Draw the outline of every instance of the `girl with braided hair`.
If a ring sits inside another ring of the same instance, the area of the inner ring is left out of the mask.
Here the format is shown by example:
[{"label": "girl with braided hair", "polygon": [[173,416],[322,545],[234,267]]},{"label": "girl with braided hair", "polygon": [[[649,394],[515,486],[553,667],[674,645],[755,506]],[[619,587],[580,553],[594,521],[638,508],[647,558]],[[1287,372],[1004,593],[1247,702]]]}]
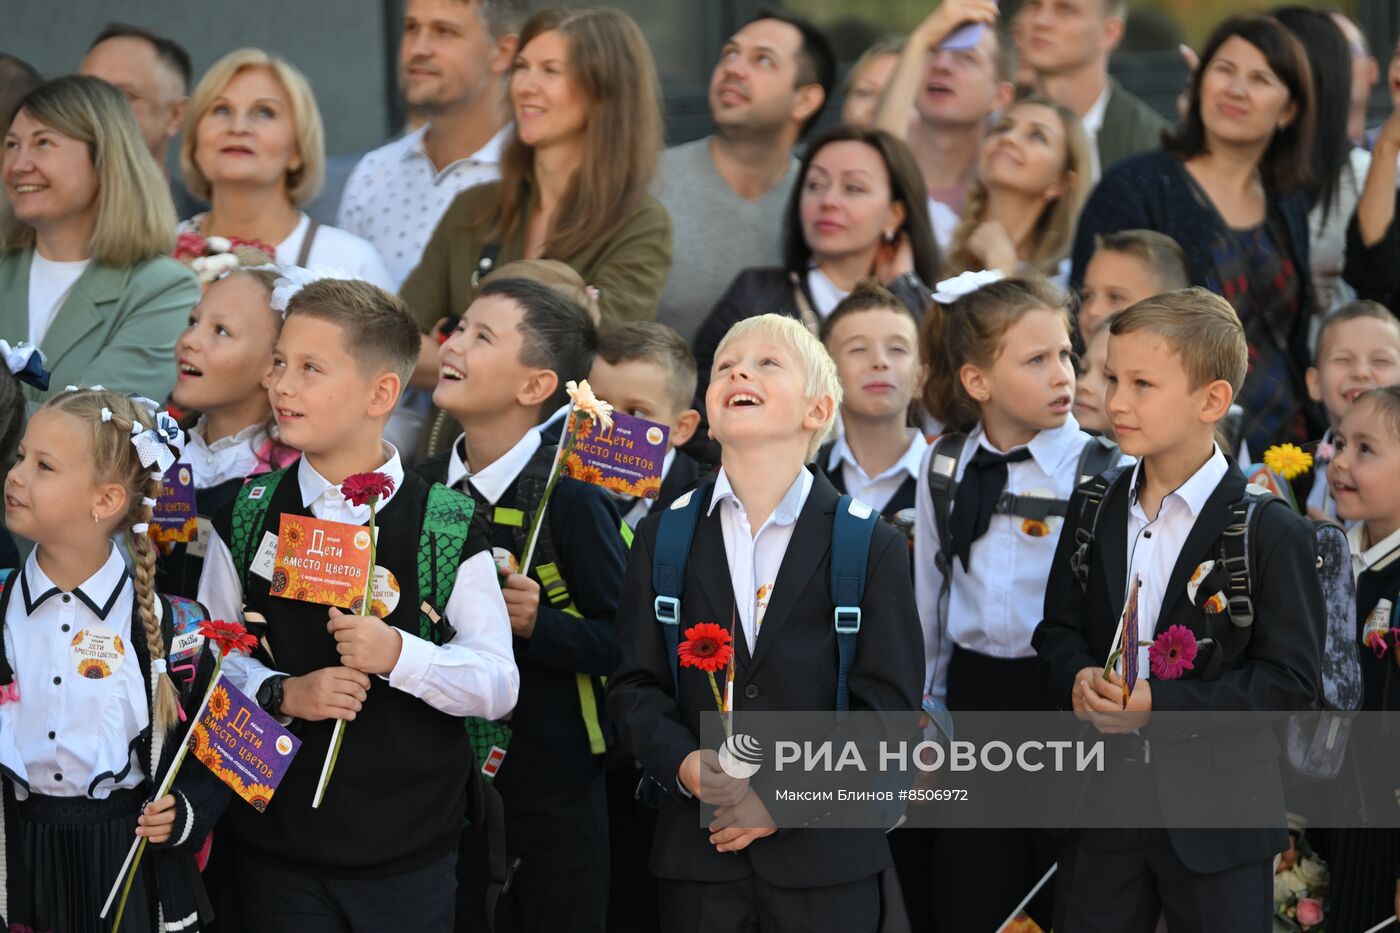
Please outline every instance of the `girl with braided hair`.
[{"label": "girl with braided hair", "polygon": [[[37,544],[23,566],[6,576],[0,598],[0,785],[0,927],[107,933],[99,912],[135,835],[147,838],[151,850],[138,869],[120,931],[199,930],[199,881],[193,858],[227,800],[227,791],[206,768],[183,768],[170,793],[153,802],[150,797],[178,747],[181,722],[196,712],[214,665],[209,650],[184,638],[172,657],[172,643],[195,606],[159,597],[154,588],[156,553],[147,528],[164,472],[176,459],[181,434],[173,421],[148,402],[107,391],[75,389],[53,395],[30,419],[18,448],[18,459],[5,481],[5,519],[9,530]],[[131,569],[112,539],[120,534],[131,551]]]}]

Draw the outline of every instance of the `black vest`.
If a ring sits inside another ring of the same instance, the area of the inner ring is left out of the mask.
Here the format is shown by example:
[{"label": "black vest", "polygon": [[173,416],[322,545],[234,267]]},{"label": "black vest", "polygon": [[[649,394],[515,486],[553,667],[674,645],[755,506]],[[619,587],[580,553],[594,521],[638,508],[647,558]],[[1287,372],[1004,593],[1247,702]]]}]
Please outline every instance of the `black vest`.
[{"label": "black vest", "polygon": [[[385,877],[415,870],[456,849],[464,823],[466,788],[474,759],[462,717],[449,716],[372,674],[367,700],[355,720],[347,724],[333,776],[319,809],[310,806],[332,733],[333,720],[294,723],[303,744],[265,814],[245,807],[230,809],[229,827],[261,858],[312,874],[334,877]],[[272,668],[295,677],[340,664],[326,606],[269,596],[270,582],[250,572],[245,585],[245,610],[264,614],[272,657],[258,657]],[[377,563],[391,571],[400,588],[400,600],[385,622],[417,636],[419,629],[418,544],[429,486],[411,473],[376,519],[378,534]],[[282,514],[307,515],[293,464],[273,494],[258,542],[265,532],[277,532]],[[216,530],[228,541],[227,512]]]}]

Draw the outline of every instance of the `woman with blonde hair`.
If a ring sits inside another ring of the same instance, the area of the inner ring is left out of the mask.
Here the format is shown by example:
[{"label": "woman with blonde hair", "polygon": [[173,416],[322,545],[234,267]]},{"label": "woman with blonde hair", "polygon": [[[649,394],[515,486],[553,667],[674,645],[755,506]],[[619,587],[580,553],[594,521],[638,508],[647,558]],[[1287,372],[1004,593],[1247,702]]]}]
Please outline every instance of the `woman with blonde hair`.
[{"label": "woman with blonde hair", "polygon": [[207,71],[194,90],[184,123],[180,154],[182,174],[191,194],[210,203],[210,210],[181,223],[180,231],[249,239],[272,245],[278,264],[329,268],[391,289],[393,281],[379,252],[364,238],[314,221],[300,209],[320,192],[324,182],[325,162],[322,119],[309,83],[301,72],[284,60],[257,49],[245,48],[228,53]]},{"label": "woman with blonde hair", "polygon": [[[12,342],[27,341],[42,348],[55,386],[82,382],[163,399],[174,383],[173,348],[200,293],[194,274],[167,256],[175,241],[175,214],[167,183],[142,139],[126,98],[105,81],[71,75],[43,83],[21,98],[13,113],[4,114],[5,145],[1,173],[6,196],[0,199],[0,335]],[[33,387],[24,388],[31,413],[48,393]]]},{"label": "woman with blonde hair", "polygon": [[969,192],[961,222],[954,233],[946,274],[950,276],[966,271],[997,269],[1011,275],[1034,272],[1044,275],[1063,290],[1067,287],[1069,263],[1077,222],[1092,185],[1092,156],[1089,141],[1078,118],[1068,109],[1037,96],[1026,96],[1008,107],[988,133],[979,156],[977,176]]},{"label": "woman with blonde hair", "polygon": [[[568,264],[599,292],[598,302],[604,321],[651,319],[671,266],[671,223],[663,206],[648,194],[662,142],[660,91],[651,53],[637,24],[616,9],[549,9],[538,12],[524,25],[509,85],[517,132],[503,155],[500,181],[471,188],[458,196],[446,213],[401,292],[424,329],[468,307],[482,277],[501,264],[522,259],[554,259]],[[421,370],[430,384],[436,378],[436,360]]]}]

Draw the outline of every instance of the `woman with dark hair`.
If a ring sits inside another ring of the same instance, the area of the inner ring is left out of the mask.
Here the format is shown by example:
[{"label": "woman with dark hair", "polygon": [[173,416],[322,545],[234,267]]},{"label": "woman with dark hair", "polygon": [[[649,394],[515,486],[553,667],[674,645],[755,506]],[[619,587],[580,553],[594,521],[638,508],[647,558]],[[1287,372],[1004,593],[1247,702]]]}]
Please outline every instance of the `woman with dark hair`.
[{"label": "woman with dark hair", "polygon": [[1251,364],[1239,401],[1246,413],[1243,435],[1255,455],[1272,444],[1317,436],[1322,427],[1309,424],[1303,375],[1309,363],[1308,337],[1314,304],[1310,271],[1307,192],[1313,180],[1311,149],[1315,134],[1315,109],[1311,73],[1302,47],[1295,37],[1272,17],[1248,15],[1229,18],[1212,33],[1190,85],[1187,114],[1161,150],[1132,157],[1107,170],[1085,207],[1077,233],[1071,283],[1080,286],[1097,236],[1127,229],[1152,229],[1174,238],[1184,249],[1191,281],[1225,296],[1241,317],[1249,343]]},{"label": "woman with dark hair", "polygon": [[1295,5],[1278,8],[1271,13],[1302,43],[1311,67],[1317,111],[1317,131],[1312,153],[1313,182],[1305,189],[1309,202],[1310,258],[1316,309],[1322,315],[1356,298],[1356,294],[1341,279],[1345,250],[1347,224],[1354,210],[1370,164],[1371,153],[1352,144],[1347,132],[1352,75],[1351,51],[1347,39],[1331,14]]},{"label": "woman with dark hair", "polygon": [[[569,264],[597,291],[603,321],[651,320],[671,265],[671,224],[664,207],[647,193],[657,168],[662,139],[660,88],[649,48],[636,22],[617,10],[549,8],[534,14],[522,29],[508,88],[517,131],[503,154],[500,181],[467,189],[452,202],[426,247],[421,262],[404,283],[401,294],[425,331],[445,316],[461,314],[471,302],[481,277],[498,265],[524,259],[555,259]],[[436,352],[428,351],[428,385],[436,380]]]},{"label": "woman with dark hair", "polygon": [[1344,275],[1347,282],[1355,288],[1360,298],[1378,301],[1393,310],[1400,308],[1400,225],[1396,218],[1400,211],[1400,172],[1396,169],[1400,156],[1400,107],[1377,130],[1373,145],[1371,166],[1354,214],[1348,227]]},{"label": "woman with dark hair", "polygon": [[716,347],[733,324],[747,317],[773,312],[800,318],[816,333],[821,322],[860,281],[873,277],[892,291],[920,319],[931,296],[927,283],[937,280],[940,260],[929,222],[922,177],[912,154],[904,143],[884,131],[844,126],[825,131],[811,141],[800,164],[798,185],[793,189],[785,213],[784,267],[753,267],[740,273],[697,331],[694,345],[699,371],[698,399],[703,400]]}]

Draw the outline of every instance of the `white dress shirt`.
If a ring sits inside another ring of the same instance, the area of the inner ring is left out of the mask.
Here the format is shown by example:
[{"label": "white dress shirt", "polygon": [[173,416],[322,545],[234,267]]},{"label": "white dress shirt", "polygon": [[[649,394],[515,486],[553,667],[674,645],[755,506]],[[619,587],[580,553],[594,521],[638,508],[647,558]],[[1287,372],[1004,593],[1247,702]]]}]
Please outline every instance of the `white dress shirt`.
[{"label": "white dress shirt", "polygon": [[251,425],[233,435],[222,438],[210,444],[205,441],[204,434],[207,418],[203,416],[187,433],[187,442],[181,453],[180,460],[190,465],[195,489],[207,489],[236,478],[247,478],[261,466],[257,451],[269,440],[263,423]]},{"label": "white dress shirt", "polygon": [[1381,542],[1371,545],[1363,522],[1358,522],[1348,533],[1354,576],[1359,577],[1363,572],[1383,570],[1400,557],[1400,529],[1393,533]]},{"label": "white dress shirt", "polygon": [[[389,685],[416,697],[448,715],[500,719],[514,707],[520,680],[513,656],[510,627],[492,555],[488,550],[470,556],[460,567],[443,616],[457,629],[452,641],[439,646],[398,628],[403,643],[398,662],[387,677]],[[243,619],[243,590],[228,546],[216,533],[209,544],[197,596],[214,618]],[[303,457],[297,464],[296,477],[304,506],[317,518],[357,525],[367,524],[371,507],[350,505],[337,486],[324,477]],[[279,673],[247,655],[230,654],[223,667],[236,686],[249,696],[254,696],[266,677]],[[387,462],[377,469],[394,480],[395,491],[378,504],[382,510],[403,483],[404,473],[398,452],[386,444]]]},{"label": "white dress shirt", "polygon": [[722,467],[716,479],[712,499],[707,514],[712,514],[721,503],[721,527],[738,617],[751,655],[785,554],[792,537],[796,522],[813,486],[813,475],[808,469],[802,469],[769,517],[756,531],[752,528],[745,508],[732,489],[725,471]]},{"label": "white dress shirt", "polygon": [[[934,448],[930,445],[919,468],[915,533],[915,592],[925,640],[926,666],[925,697],[946,701],[947,669],[954,645],[989,656],[1008,659],[1034,657],[1030,636],[1043,617],[1045,589],[1063,520],[1052,515],[1047,521],[1048,531],[1014,515],[993,514],[987,531],[970,546],[970,570],[955,560],[947,606],[942,601],[943,578],[933,559],[940,546],[928,483],[928,460]],[[1078,460],[1084,445],[1091,440],[1071,415],[1060,428],[1042,431],[1027,445],[1032,457],[1008,464],[1007,493],[1068,500],[1078,482]],[[960,481],[978,446],[1000,454],[987,440],[980,424],[966,437],[955,479]]]},{"label": "white dress shirt", "polygon": [[[648,515],[656,500],[643,497],[622,497],[618,503],[620,508],[624,507],[628,508],[623,516],[623,520],[630,528],[635,529],[642,519]],[[668,448],[662,463],[660,478],[662,484],[676,458],[676,448]]]},{"label": "white dress shirt", "polygon": [[[1124,600],[1125,612],[1135,576],[1139,581],[1138,604],[1138,641],[1152,641],[1175,564],[1202,509],[1228,472],[1229,460],[1216,445],[1210,457],[1193,475],[1163,499],[1155,519],[1149,519],[1138,499],[1143,466],[1140,462],[1134,468],[1130,478],[1126,546],[1129,557]],[[1139,678],[1150,678],[1149,646],[1139,646]],[[1121,659],[1115,666],[1121,673]]]},{"label": "white dress shirt", "polygon": [[452,201],[466,189],[498,179],[501,155],[514,130],[508,124],[476,152],[437,170],[423,143],[429,126],[424,126],[366,154],[354,168],[344,188],[337,218],[338,226],[369,241],[383,257],[391,278],[391,288],[396,292],[419,262],[427,242]]},{"label": "white dress shirt", "polygon": [[1096,184],[1102,174],[1097,143],[1097,137],[1103,126],[1107,108],[1112,91],[1111,83],[1106,82],[1104,89],[1089,110],[1081,117],[1080,122],[1088,141],[1092,174],[1091,181]]},{"label": "white dress shirt", "polygon": [[463,458],[465,433],[459,436],[452,446],[447,468],[446,485],[460,490],[464,480],[470,480],[473,489],[490,504],[495,505],[509,488],[535,454],[541,443],[540,428],[536,427],[527,431],[513,447],[495,461],[482,469],[473,471]]},{"label": "white dress shirt", "polygon": [[145,639],[144,630],[133,631],[134,586],[118,548],[112,546],[105,564],[71,592],[62,591],[39,567],[37,548],[8,583],[19,591],[11,594],[4,622],[5,649],[21,692],[22,702],[0,704],[0,764],[28,785],[17,785],[21,800],[30,792],[51,796],[107,798],[113,790],[138,787],[146,777],[131,744],[149,724],[148,700],[141,668],[131,643],[136,638]]},{"label": "white dress shirt", "polygon": [[829,316],[839,302],[847,297],[849,293],[841,289],[819,268],[815,266],[809,270],[807,277],[807,285],[812,301],[814,311],[823,319]]},{"label": "white dress shirt", "polygon": [[826,466],[828,474],[840,466],[845,492],[881,513],[908,476],[917,480],[928,443],[923,434],[916,429],[909,429],[909,446],[898,461],[874,477],[870,477],[856,459],[846,442],[844,434],[837,439],[832,449]]}]

